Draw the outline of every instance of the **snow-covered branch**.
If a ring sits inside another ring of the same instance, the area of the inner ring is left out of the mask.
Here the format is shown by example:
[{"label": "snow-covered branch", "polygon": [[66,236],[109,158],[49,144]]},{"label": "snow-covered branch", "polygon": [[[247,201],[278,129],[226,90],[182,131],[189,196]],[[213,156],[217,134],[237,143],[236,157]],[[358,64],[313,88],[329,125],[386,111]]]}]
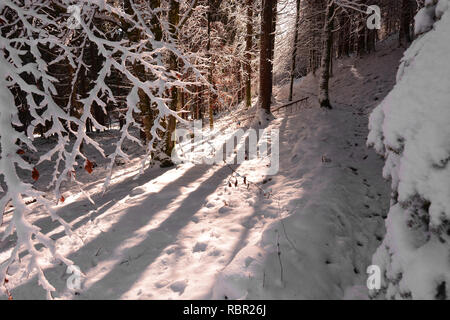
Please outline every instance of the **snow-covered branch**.
[{"label": "snow-covered branch", "polygon": [[[0,175],[3,179],[6,189],[0,200],[0,222],[7,205],[11,204],[14,209],[3,238],[15,232],[17,236],[17,243],[10,256],[0,267],[0,284],[4,281],[9,266],[17,259],[21,250],[25,249],[31,257],[28,268],[29,272],[37,271],[39,282],[49,294],[55,290],[46,279],[38,261],[39,253],[35,248],[35,243],[42,243],[55,258],[69,265],[73,262],[57,254],[53,242],[26,218],[29,211],[23,200],[26,195],[36,199],[37,205],[47,210],[53,219],[59,221],[70,235],[70,226],[54,213],[54,202],[44,197],[43,193],[35,189],[17,169],[25,169],[35,181],[40,178],[36,166],[46,161],[54,161],[53,181],[56,200],[62,200],[61,189],[64,182],[76,180],[75,172],[79,161],[83,160],[87,171],[92,170],[91,163],[83,150],[83,145],[90,144],[105,157],[105,152],[99,144],[86,134],[87,124],[91,123],[97,130],[104,130],[105,126],[99,123],[91,111],[95,104],[106,113],[106,106],[108,102],[116,103],[115,89],[107,83],[113,74],[118,74],[129,86],[125,124],[114,151],[109,157],[108,175],[105,182],[105,189],[109,185],[116,157],[128,158],[121,145],[127,140],[142,144],[130,131],[133,126],[141,128],[137,117],[141,111],[138,107],[140,102],[139,91],[145,93],[156,116],[151,129],[152,141],[147,142],[147,154],[151,155],[154,143],[165,129],[160,123],[169,116],[184,121],[168,105],[167,93],[172,87],[185,88],[195,82],[207,83],[204,78],[177,46],[164,26],[162,32],[167,35],[161,41],[156,39],[148,22],[155,13],[142,1],[130,1],[135,15],[128,14],[113,1],[88,0],[76,1],[62,0],[49,2],[44,0],[33,1],[5,0],[0,3],[0,124]],[[32,164],[22,158],[22,144],[30,151],[37,151],[33,143],[33,135],[37,127],[49,125],[44,136],[56,138],[58,144]],[[182,63],[184,70],[190,70],[194,76],[194,82],[183,82],[169,69],[165,60],[169,53],[174,54]],[[24,132],[18,129],[22,127],[18,114],[18,107],[12,88],[25,97],[26,107],[33,119]],[[67,28],[68,7],[74,4],[80,7],[80,20],[78,29]],[[96,47],[100,63],[95,70],[92,62],[86,59],[87,47]],[[62,104],[56,100],[61,93],[62,79],[69,79],[66,103]],[[80,93],[80,82],[88,72],[95,75],[88,80],[88,91]],[[142,65],[145,73],[152,76],[142,78],[136,72],[135,65]],[[59,65],[65,65],[71,72],[55,74],[54,69]],[[139,32],[139,40],[135,41],[126,36],[133,31]]]}]

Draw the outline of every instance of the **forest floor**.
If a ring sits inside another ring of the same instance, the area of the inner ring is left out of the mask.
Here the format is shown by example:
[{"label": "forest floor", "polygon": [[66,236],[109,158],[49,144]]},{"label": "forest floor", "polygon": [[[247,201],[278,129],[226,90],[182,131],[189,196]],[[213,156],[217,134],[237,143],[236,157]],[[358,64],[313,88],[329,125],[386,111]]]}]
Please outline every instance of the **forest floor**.
[{"label": "forest floor", "polygon": [[[54,297],[64,299],[239,299],[304,299],[366,299],[366,269],[375,250],[384,236],[384,220],[389,204],[389,184],[381,178],[383,161],[365,145],[369,114],[393,86],[402,50],[395,47],[395,41],[380,44],[377,52],[362,58],[350,58],[336,61],[331,87],[333,110],[320,110],[314,98],[317,88],[317,79],[311,75],[298,81],[295,86],[295,98],[310,97],[308,105],[285,108],[276,114],[268,129],[278,129],[280,133],[280,171],[275,175],[267,175],[267,162],[256,159],[237,165],[181,164],[168,169],[152,168],[135,178],[142,159],[139,148],[130,144],[129,150],[134,156],[130,162],[115,169],[111,186],[106,194],[101,193],[105,163],[96,155],[91,155],[98,165],[93,174],[80,173],[84,191],[90,194],[93,204],[78,190],[69,186],[64,190],[66,201],[58,206],[58,214],[72,224],[74,235],[70,237],[38,207],[31,203],[29,216],[45,233],[57,241],[57,249],[73,261],[84,273],[81,289],[75,292],[67,288],[68,268],[51,258],[49,253],[42,249],[45,274],[55,288]],[[27,253],[22,252],[22,264],[16,263],[9,269],[8,287],[14,299],[45,299],[45,292],[37,283],[35,275],[26,276]],[[249,114],[242,111],[218,118],[213,144],[221,145],[242,125],[235,120]],[[0,243],[0,262],[4,261],[11,251],[15,236],[10,236]],[[97,140],[108,148],[116,134],[112,132],[99,134]],[[275,90],[277,101],[286,101],[286,86]],[[40,170],[42,177],[49,168],[43,166]],[[214,135],[205,131],[205,140]],[[243,185],[244,175],[250,186]],[[41,180],[42,187],[49,183]],[[7,298],[2,291],[0,298]],[[0,227],[0,236],[5,228]]]}]

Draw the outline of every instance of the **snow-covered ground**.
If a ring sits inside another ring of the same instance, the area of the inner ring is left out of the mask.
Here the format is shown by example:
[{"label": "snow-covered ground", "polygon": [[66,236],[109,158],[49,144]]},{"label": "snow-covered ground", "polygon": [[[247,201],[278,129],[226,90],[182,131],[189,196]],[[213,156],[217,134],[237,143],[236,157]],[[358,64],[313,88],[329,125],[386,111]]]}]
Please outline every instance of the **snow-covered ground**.
[{"label": "snow-covered ground", "polygon": [[[389,186],[381,177],[383,161],[365,146],[368,116],[375,105],[379,103],[393,86],[401,52],[392,41],[381,45],[378,52],[363,59],[349,59],[337,61],[331,88],[333,111],[320,110],[311,93],[317,93],[316,79],[310,76],[298,82],[295,87],[296,98],[310,96],[309,105],[284,109],[276,114],[268,129],[280,129],[280,169],[277,175],[268,176],[266,163],[255,159],[236,165],[181,164],[169,169],[151,168],[134,180],[142,157],[136,148],[131,162],[116,168],[109,191],[103,195],[101,191],[104,165],[100,159],[96,159],[98,166],[91,177],[85,173],[85,191],[90,194],[94,204],[76,189],[65,188],[65,202],[59,205],[58,214],[73,225],[73,237],[66,236],[62,227],[55,223],[40,208],[31,206],[31,217],[45,234],[56,240],[58,251],[72,260],[84,274],[81,289],[75,292],[67,288],[66,266],[52,260],[49,253],[43,252],[46,276],[55,289],[54,298],[73,299],[227,299],[247,298],[300,299],[304,298],[363,299],[367,297],[365,271],[384,234],[384,216],[389,206]],[[7,286],[14,299],[39,299],[47,296],[32,273],[28,278],[22,265],[17,263],[10,268]],[[220,146],[239,128],[238,119],[249,115],[242,111],[232,116],[222,116],[215,125],[220,131],[213,143]],[[13,235],[0,244],[0,262],[8,257],[14,239]],[[286,101],[286,88],[276,89],[278,101]],[[25,261],[28,255],[24,252],[20,258]],[[107,135],[102,143],[110,143]],[[246,187],[243,177],[251,184]]]},{"label": "snow-covered ground", "polygon": [[[395,82],[395,73],[403,51],[396,48],[391,40],[381,45],[379,52],[360,60],[347,59],[338,62],[331,85],[333,111],[321,110],[313,98],[307,109],[294,110],[278,116],[272,125],[279,128],[281,133],[281,172],[268,184],[273,192],[273,202],[264,206],[262,211],[269,211],[272,205],[279,208],[277,213],[281,218],[270,224],[259,239],[242,249],[234,260],[220,274],[214,288],[214,298],[279,299],[365,299],[368,295],[366,284],[366,269],[370,265],[372,255],[381,242],[385,231],[383,217],[389,208],[389,189],[387,183],[381,179],[382,160],[365,146],[368,117],[371,111],[389,91]],[[317,92],[317,79],[310,75],[295,86],[296,98],[301,98]],[[286,88],[280,88],[278,98],[282,100],[287,96]]]}]

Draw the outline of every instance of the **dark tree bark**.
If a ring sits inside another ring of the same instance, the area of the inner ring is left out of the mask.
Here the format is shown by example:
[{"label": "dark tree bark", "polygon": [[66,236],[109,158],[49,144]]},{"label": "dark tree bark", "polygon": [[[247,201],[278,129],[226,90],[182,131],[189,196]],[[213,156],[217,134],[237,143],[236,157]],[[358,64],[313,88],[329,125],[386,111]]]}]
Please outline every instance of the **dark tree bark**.
[{"label": "dark tree bark", "polygon": [[[209,61],[208,80],[209,84],[213,86],[213,65],[211,51],[211,34],[212,12],[212,6],[213,4],[211,0],[208,0],[207,24],[207,56]],[[210,129],[213,129],[214,125],[213,103],[213,99],[211,91],[208,96],[209,117],[209,121]]]},{"label": "dark tree bark", "polygon": [[274,3],[272,7],[272,17],[271,21],[272,21],[271,27],[270,38],[271,43],[270,44],[270,59],[272,63],[272,67],[273,65],[274,56],[275,50],[275,34],[276,30],[277,14],[277,4],[275,0]]},{"label": "dark tree bark", "polygon": [[367,47],[367,52],[374,52],[376,49],[377,31],[378,30],[368,30]]},{"label": "dark tree bark", "polygon": [[246,90],[246,108],[251,108],[251,100],[252,96],[251,89],[251,75],[252,77],[251,59],[252,57],[251,52],[253,45],[253,0],[247,0],[247,22],[246,27],[247,31],[246,40],[246,52],[245,57],[246,61],[245,65],[246,77],[245,92]]},{"label": "dark tree bark", "polygon": [[[171,155],[175,145],[175,141],[172,139],[172,135],[175,131],[176,127],[176,118],[171,115],[165,120],[167,121],[165,125],[166,127],[165,137],[164,152],[167,157],[161,161],[161,167],[168,167],[173,165],[173,162],[171,160]],[[169,13],[168,17],[169,27],[169,31],[173,39],[177,40],[178,37],[177,32],[177,28],[179,21],[179,13],[180,5],[177,0],[170,0],[169,5]],[[170,97],[171,101],[169,106],[172,111],[177,111],[177,107],[180,93],[177,87],[172,87],[170,91]],[[174,53],[170,53],[169,62],[169,69],[175,72],[178,72],[178,63],[177,58]]]},{"label": "dark tree bark", "polygon": [[274,49],[274,36],[273,32],[275,28],[274,24],[276,13],[277,0],[263,0],[262,14],[261,19],[261,28],[260,51],[260,78],[259,91],[260,107],[264,110],[266,114],[271,114],[270,110],[272,93],[273,69],[272,61]]},{"label": "dark tree bark", "polygon": [[[88,53],[89,51],[89,64],[91,67],[87,75],[87,77],[83,77],[82,86],[84,92],[83,94],[87,93],[89,84],[89,82],[87,78],[91,79],[95,79],[95,75],[100,69],[102,62],[102,58],[97,54],[98,50],[97,46],[93,43],[90,43]],[[104,112],[102,107],[98,105],[98,103],[94,101],[92,107],[92,113],[96,121],[100,124],[104,126],[106,125],[106,118],[107,114]],[[89,120],[90,131],[93,132],[93,123]]]},{"label": "dark tree bark", "polygon": [[[141,88],[138,91],[139,101],[139,108],[141,112],[143,128],[145,132],[141,132],[141,138],[145,140],[147,144],[152,138],[150,131],[154,120],[154,115],[151,106],[150,98],[147,95]],[[124,30],[126,30],[128,39],[133,42],[140,42],[141,34],[138,29],[131,29],[130,26],[124,26]],[[137,77],[142,81],[148,80],[148,76],[145,70],[144,64],[135,64],[133,67]],[[161,40],[162,36],[162,32],[159,25],[156,15],[152,20],[152,31],[157,41]],[[134,15],[134,10],[129,0],[124,0],[124,6],[125,12],[130,15]],[[155,9],[160,7],[160,0],[150,0],[150,8]]]},{"label": "dark tree bark", "polygon": [[412,20],[412,1],[410,0],[402,0],[401,11],[400,25],[399,36],[399,46],[408,46],[409,43],[411,43],[412,39],[410,31],[410,27]]},{"label": "dark tree bark", "polygon": [[335,6],[333,0],[328,0],[326,9],[324,26],[323,31],[322,37],[323,41],[322,56],[320,71],[319,90],[319,102],[320,106],[325,108],[332,109],[329,97],[329,89],[330,67],[331,55],[332,39],[332,35],[333,19]]},{"label": "dark tree bark", "polygon": [[356,33],[357,41],[357,53],[360,57],[364,55],[365,52],[366,54],[366,41],[367,29],[364,22],[360,20],[358,20],[358,32]]},{"label": "dark tree bark", "polygon": [[291,69],[290,80],[289,101],[292,101],[293,97],[293,87],[295,75],[296,63],[297,55],[298,37],[300,18],[300,10],[301,0],[297,0],[296,5],[296,18],[294,34],[294,38],[293,49],[292,58]]}]

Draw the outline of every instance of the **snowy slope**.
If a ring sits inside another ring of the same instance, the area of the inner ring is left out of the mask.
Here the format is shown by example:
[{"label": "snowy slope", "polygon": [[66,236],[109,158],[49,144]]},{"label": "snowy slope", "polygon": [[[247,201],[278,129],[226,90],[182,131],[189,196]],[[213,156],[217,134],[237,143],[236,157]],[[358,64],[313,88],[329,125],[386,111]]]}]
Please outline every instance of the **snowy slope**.
[{"label": "snowy slope", "polygon": [[[69,257],[84,273],[81,290],[71,291],[66,286],[69,276],[64,265],[52,260],[48,252],[43,251],[46,275],[57,290],[53,297],[65,299],[170,299],[231,298],[365,298],[365,269],[384,234],[383,217],[388,207],[388,187],[379,174],[383,164],[376,154],[366,148],[367,118],[378,99],[382,99],[392,87],[401,51],[388,45],[374,55],[357,61],[351,59],[339,61],[332,82],[332,94],[335,109],[331,111],[320,110],[311,95],[310,105],[291,113],[290,109],[277,113],[269,129],[280,129],[280,173],[268,177],[266,163],[254,159],[232,167],[238,176],[227,165],[183,164],[167,169],[152,168],[136,179],[132,179],[139,167],[140,159],[138,153],[131,163],[117,169],[107,194],[101,194],[103,165],[99,160],[98,175],[89,178],[86,188],[95,204],[74,190],[58,208],[58,213],[72,224],[75,236],[69,237],[38,208],[31,205],[33,218],[46,234],[57,240],[57,249]],[[22,265],[16,264],[10,270],[7,286],[14,299],[46,298],[33,273],[28,278]],[[236,119],[247,114],[242,112],[237,116],[225,116],[215,124],[220,131],[213,143],[220,145],[239,127]],[[315,78],[309,77],[296,84],[296,96],[301,97],[317,91]],[[7,257],[14,238],[9,236],[0,246],[0,262]],[[281,102],[286,96],[286,88],[279,88],[277,97]],[[251,184],[248,188],[243,182],[244,175]],[[28,256],[24,251],[20,256],[25,262]]]},{"label": "snowy slope", "polygon": [[[264,232],[262,238],[241,250],[233,262],[221,272],[214,290],[213,298],[278,299],[342,299],[367,299],[366,278],[366,267],[371,264],[371,257],[384,235],[384,222],[382,218],[389,206],[387,186],[379,174],[383,161],[365,147],[368,115],[374,106],[384,97],[394,84],[396,71],[402,52],[388,40],[375,55],[359,60],[340,60],[332,82],[331,92],[335,109],[331,111],[320,110],[316,104],[307,109],[282,114],[272,125],[280,129],[282,133],[280,153],[284,155],[281,165],[282,171],[269,183],[274,194],[272,206],[279,205],[278,214],[282,219],[271,224]],[[296,98],[317,92],[317,80],[310,76],[296,86]],[[278,99],[286,98],[286,88],[280,88]]]}]

